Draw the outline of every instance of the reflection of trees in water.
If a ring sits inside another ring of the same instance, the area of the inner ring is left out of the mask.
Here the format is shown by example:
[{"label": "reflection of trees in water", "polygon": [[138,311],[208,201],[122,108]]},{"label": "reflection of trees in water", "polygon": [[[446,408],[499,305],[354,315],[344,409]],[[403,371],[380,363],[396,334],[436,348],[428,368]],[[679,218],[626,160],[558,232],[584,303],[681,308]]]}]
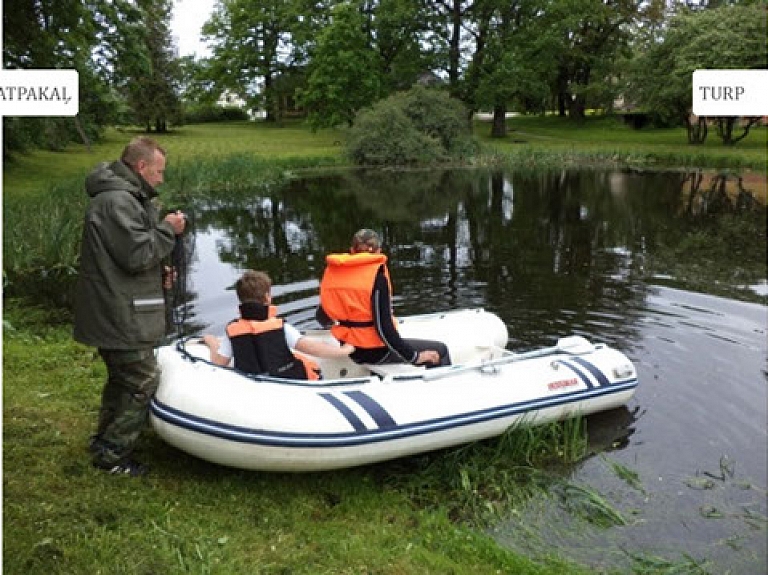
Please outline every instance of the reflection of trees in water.
[{"label": "reflection of trees in water", "polygon": [[724,173],[706,173],[700,170],[685,174],[682,179],[681,186],[682,193],[688,197],[684,212],[689,215],[700,215],[749,212],[760,209],[760,203],[757,198],[758,192],[753,186],[759,186],[760,182],[753,181],[745,185],[744,176]]},{"label": "reflection of trees in water", "polygon": [[766,278],[766,208],[759,198],[765,196],[765,178],[748,180],[743,176],[695,171],[678,176],[679,201],[675,211],[675,225],[660,229],[654,239],[653,252],[650,268],[656,273],[670,276],[673,282],[689,289],[708,291],[731,297],[753,299],[759,297],[751,291],[740,289],[740,285],[754,284]]},{"label": "reflection of trees in water", "polygon": [[[633,334],[632,322],[627,313],[639,309],[644,294],[635,281],[640,276],[642,260],[636,251],[637,240],[625,201],[610,194],[607,174],[565,171],[522,176],[497,173],[490,178],[489,200],[467,205],[467,217],[475,222],[470,227],[487,230],[473,248],[478,256],[473,264],[479,277],[488,283],[488,301],[509,325],[512,344],[535,345],[550,343],[553,336],[573,332],[596,336],[619,345]],[[511,200],[513,217],[503,206]]]},{"label": "reflection of trees in water", "polygon": [[267,196],[216,201],[200,207],[198,230],[217,229],[225,239],[218,246],[221,259],[240,269],[255,268],[269,272],[277,285],[320,278],[326,253],[347,250],[352,233],[362,226],[380,230],[390,259],[399,315],[463,307],[483,306],[499,314],[507,323],[515,346],[549,344],[554,336],[575,331],[621,347],[636,334],[636,316],[642,312],[648,259],[677,233],[687,197],[680,188],[691,183],[681,174],[570,171],[524,174],[475,170],[377,171],[358,170],[297,180]]},{"label": "reflection of trees in water", "polygon": [[228,263],[239,269],[259,269],[268,272],[276,284],[303,280],[312,275],[314,256],[320,252],[316,237],[311,225],[303,213],[291,207],[291,200],[287,200],[285,194],[280,193],[267,197],[244,198],[229,202],[221,200],[199,207],[198,228],[201,232],[216,230],[225,238],[218,243],[217,248],[221,261]]}]

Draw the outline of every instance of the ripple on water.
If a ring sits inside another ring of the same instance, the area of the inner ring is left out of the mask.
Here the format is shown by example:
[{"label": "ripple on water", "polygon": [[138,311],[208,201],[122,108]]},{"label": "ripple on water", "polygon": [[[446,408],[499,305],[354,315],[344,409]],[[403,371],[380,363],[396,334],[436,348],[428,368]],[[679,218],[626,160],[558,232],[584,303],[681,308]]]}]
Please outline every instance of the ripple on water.
[{"label": "ripple on water", "polygon": [[[598,568],[629,569],[633,556],[659,556],[673,562],[697,561],[709,573],[748,575],[766,572],[766,479],[768,439],[766,378],[768,307],[658,286],[649,292],[629,354],[638,368],[640,383],[635,400],[614,418],[612,413],[588,417],[590,439],[604,455],[587,459],[574,470],[568,481],[590,486],[626,517],[627,525],[599,528],[568,513],[560,500],[546,498],[532,502],[513,519],[498,526],[493,534],[502,544],[534,553],[552,551]],[[639,490],[623,482],[606,463],[606,458],[638,473],[643,489]]]}]

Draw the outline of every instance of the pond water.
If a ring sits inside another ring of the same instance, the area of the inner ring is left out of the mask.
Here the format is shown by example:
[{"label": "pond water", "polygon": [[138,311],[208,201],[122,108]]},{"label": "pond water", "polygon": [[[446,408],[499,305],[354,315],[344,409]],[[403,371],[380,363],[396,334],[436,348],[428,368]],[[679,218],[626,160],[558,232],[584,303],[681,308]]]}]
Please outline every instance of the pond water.
[{"label": "pond water", "polygon": [[[533,554],[553,552],[599,568],[622,568],[634,560],[699,563],[706,573],[758,574],[766,572],[767,337],[765,179],[749,180],[698,173],[594,171],[528,173],[476,170],[446,171],[354,171],[306,177],[278,189],[201,203],[185,210],[194,212],[193,256],[188,275],[190,298],[184,317],[190,329],[220,332],[238,309],[232,285],[244,268],[263,269],[273,277],[275,301],[289,321],[302,328],[316,327],[313,317],[326,252],[346,251],[352,232],[361,227],[377,228],[383,236],[394,285],[396,314],[405,315],[465,307],[482,307],[499,315],[509,328],[511,350],[524,350],[553,343],[559,336],[576,334],[620,348],[637,364],[640,383],[637,394],[627,407],[591,417],[587,421],[592,455],[569,471],[568,483],[590,487],[626,519],[624,526],[600,527],[571,514],[557,497],[545,497],[498,524],[491,534],[500,544]],[[623,479],[616,467],[630,470],[637,482]]]}]

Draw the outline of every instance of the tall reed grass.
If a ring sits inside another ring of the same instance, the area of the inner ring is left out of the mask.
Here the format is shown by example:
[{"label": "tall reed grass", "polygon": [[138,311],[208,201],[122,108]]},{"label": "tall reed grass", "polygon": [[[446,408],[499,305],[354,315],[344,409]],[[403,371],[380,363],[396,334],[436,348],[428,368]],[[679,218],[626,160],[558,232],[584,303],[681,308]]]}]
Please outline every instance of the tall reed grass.
[{"label": "tall reed grass", "polygon": [[499,438],[470,444],[439,453],[411,458],[400,464],[396,463],[392,467],[402,466],[402,472],[398,474],[400,487],[418,504],[429,506],[431,501],[440,500],[452,519],[474,525],[486,526],[532,496],[548,490],[557,479],[560,469],[583,459],[587,451],[586,423],[583,417],[577,416],[567,420],[540,425],[524,421],[511,427]]},{"label": "tall reed grass", "polygon": [[[82,178],[71,178],[50,187],[42,193],[25,195],[9,194],[4,197],[3,272],[3,286],[7,296],[22,295],[58,306],[68,306],[71,301],[73,287],[76,280],[83,218],[88,201]],[[260,189],[266,190],[278,186],[302,170],[338,166],[339,160],[331,155],[301,158],[292,157],[271,159],[240,153],[223,158],[213,157],[197,160],[189,159],[170,166],[166,173],[166,182],[160,190],[162,202],[169,207],[182,207],[190,198],[249,192]]]}]

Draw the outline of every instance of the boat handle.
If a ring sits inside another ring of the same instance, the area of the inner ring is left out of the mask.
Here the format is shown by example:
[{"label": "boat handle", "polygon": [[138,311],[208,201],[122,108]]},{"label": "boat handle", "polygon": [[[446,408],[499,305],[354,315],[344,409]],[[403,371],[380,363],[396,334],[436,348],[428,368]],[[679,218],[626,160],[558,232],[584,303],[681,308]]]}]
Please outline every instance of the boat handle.
[{"label": "boat handle", "polygon": [[498,375],[501,371],[498,365],[494,364],[488,365],[481,365],[479,368],[480,373],[483,375]]}]

